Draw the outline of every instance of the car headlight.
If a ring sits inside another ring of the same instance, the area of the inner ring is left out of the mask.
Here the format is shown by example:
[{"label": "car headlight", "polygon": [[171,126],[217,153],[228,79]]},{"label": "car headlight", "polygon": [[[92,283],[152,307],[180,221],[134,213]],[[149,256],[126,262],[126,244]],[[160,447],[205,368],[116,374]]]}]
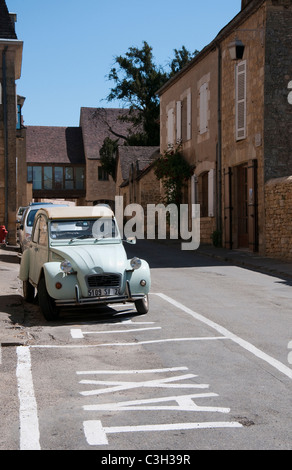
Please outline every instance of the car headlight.
[{"label": "car headlight", "polygon": [[134,257],[135,258],[131,259],[130,264],[132,268],[133,269],[135,270],[140,268],[142,263],[140,258]]},{"label": "car headlight", "polygon": [[60,264],[60,268],[64,273],[68,273],[73,271],[73,268],[70,261],[68,260],[63,260]]}]

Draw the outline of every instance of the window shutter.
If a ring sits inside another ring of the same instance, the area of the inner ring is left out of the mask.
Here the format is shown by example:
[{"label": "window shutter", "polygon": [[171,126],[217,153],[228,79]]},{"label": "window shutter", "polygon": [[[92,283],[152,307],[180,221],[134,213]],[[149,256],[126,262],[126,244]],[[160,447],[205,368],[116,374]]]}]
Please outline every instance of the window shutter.
[{"label": "window shutter", "polygon": [[187,96],[187,140],[190,140],[191,138],[191,103],[191,93],[189,92]]},{"label": "window shutter", "polygon": [[192,218],[195,218],[196,216],[196,208],[195,206],[198,202],[197,188],[197,184],[198,180],[196,175],[192,175],[191,178],[191,195],[192,213]]},{"label": "window shutter", "polygon": [[241,140],[246,138],[246,61],[241,61],[236,67],[236,140]]},{"label": "window shutter", "polygon": [[176,141],[177,143],[181,143],[182,139],[182,102],[180,101],[179,100],[176,104]]},{"label": "window shutter", "polygon": [[207,125],[207,92],[208,86],[206,82],[201,85],[200,90],[200,113],[199,111],[200,119],[200,134],[206,133],[208,128]]},{"label": "window shutter", "polygon": [[210,217],[214,217],[214,213],[215,195],[215,171],[216,170],[212,169],[208,172],[208,216]]},{"label": "window shutter", "polygon": [[174,142],[174,116],[173,109],[169,109],[168,112],[167,133],[168,131],[167,139],[168,145],[169,147],[173,146]]}]

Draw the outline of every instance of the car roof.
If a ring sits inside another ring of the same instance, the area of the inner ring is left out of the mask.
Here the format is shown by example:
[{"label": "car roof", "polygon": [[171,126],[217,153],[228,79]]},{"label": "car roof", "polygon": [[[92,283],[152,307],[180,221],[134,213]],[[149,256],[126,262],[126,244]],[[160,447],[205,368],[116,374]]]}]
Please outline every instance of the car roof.
[{"label": "car roof", "polygon": [[114,215],[113,211],[109,208],[104,206],[78,206],[60,207],[56,206],[45,207],[40,210],[41,212],[45,212],[49,219],[61,219],[84,218],[107,217],[113,217]]}]

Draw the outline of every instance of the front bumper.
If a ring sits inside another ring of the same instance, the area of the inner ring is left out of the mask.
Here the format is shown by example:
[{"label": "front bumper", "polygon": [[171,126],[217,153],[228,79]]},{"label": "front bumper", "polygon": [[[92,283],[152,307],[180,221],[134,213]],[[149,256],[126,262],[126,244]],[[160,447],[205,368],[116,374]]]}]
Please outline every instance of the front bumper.
[{"label": "front bumper", "polygon": [[103,304],[105,303],[134,302],[145,297],[145,294],[141,293],[142,294],[134,294],[132,295],[129,281],[127,281],[125,294],[116,296],[87,297],[80,297],[79,287],[76,283],[75,288],[75,299],[65,299],[67,300],[59,299],[55,300],[56,305],[60,307],[72,306],[91,305]]}]

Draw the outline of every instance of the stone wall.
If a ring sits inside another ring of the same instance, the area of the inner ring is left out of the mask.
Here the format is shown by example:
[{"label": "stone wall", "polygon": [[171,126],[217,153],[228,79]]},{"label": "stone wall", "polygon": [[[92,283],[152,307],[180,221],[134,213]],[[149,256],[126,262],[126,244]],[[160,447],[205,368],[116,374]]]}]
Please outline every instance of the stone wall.
[{"label": "stone wall", "polygon": [[266,219],[265,225],[266,235],[266,247],[265,252],[266,256],[284,259],[288,261],[292,261],[292,176],[269,180],[265,185]]},{"label": "stone wall", "polygon": [[292,33],[292,4],[291,0],[267,0],[266,35],[266,48],[265,52],[266,56],[265,67],[265,98],[264,123],[265,135],[264,139],[265,157],[265,181],[275,178],[283,177],[292,174],[292,106],[288,100],[289,84],[292,79],[292,64],[291,55]]}]

